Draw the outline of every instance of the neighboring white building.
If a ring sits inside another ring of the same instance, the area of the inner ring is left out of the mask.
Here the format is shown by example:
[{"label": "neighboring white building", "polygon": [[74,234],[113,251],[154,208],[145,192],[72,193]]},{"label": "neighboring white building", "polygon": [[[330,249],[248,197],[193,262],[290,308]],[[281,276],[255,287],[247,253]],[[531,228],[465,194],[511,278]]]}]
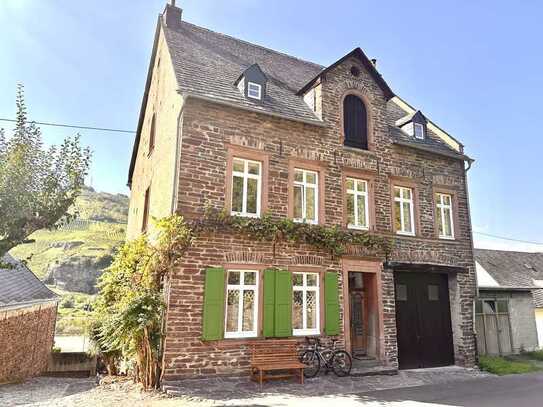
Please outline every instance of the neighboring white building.
[{"label": "neighboring white building", "polygon": [[478,350],[480,354],[495,355],[517,353],[523,350],[534,350],[543,346],[543,253],[532,253],[475,249],[475,254],[478,290],[479,294],[475,306],[475,314]]}]

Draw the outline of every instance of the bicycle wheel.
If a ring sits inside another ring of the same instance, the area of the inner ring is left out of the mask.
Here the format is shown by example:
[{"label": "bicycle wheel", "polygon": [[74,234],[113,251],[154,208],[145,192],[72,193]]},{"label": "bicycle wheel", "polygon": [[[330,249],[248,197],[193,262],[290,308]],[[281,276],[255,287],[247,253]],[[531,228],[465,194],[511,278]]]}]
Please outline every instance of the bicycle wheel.
[{"label": "bicycle wheel", "polygon": [[335,374],[339,377],[344,377],[349,375],[351,370],[352,364],[352,359],[349,353],[343,350],[335,351],[332,361],[332,368]]},{"label": "bicycle wheel", "polygon": [[320,359],[317,354],[314,350],[307,350],[301,354],[300,358],[300,362],[305,364],[307,366],[304,370],[304,377],[308,378],[312,378],[316,376],[319,372],[320,368]]}]

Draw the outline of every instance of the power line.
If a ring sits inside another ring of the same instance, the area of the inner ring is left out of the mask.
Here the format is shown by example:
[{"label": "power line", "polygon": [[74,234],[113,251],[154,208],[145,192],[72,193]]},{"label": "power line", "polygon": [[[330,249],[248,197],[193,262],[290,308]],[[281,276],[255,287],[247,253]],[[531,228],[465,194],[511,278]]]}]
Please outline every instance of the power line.
[{"label": "power line", "polygon": [[490,237],[496,238],[504,240],[517,242],[530,244],[539,245],[543,245],[543,243],[539,242],[530,241],[517,239],[504,237],[486,233],[482,232],[477,232],[475,231],[472,233]]},{"label": "power line", "polygon": [[[66,124],[54,123],[46,122],[32,121],[32,122],[40,125],[58,127],[73,128],[77,129],[94,130],[111,132],[126,133],[133,134],[137,132],[130,130],[115,129],[85,126],[70,125]],[[16,119],[10,119],[0,118],[0,121],[11,122],[16,122]]]}]

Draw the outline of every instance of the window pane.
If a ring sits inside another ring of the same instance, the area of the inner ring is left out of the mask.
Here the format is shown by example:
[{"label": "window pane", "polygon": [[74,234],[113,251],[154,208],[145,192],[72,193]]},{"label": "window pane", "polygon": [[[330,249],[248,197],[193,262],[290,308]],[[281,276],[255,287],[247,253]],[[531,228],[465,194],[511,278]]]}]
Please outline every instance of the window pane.
[{"label": "window pane", "polygon": [[295,175],[294,180],[297,182],[303,182],[303,172],[300,170],[296,169],[295,171]]},{"label": "window pane", "polygon": [[508,313],[508,301],[506,300],[500,300],[498,301],[497,302],[497,311],[501,313]]},{"label": "window pane", "polygon": [[302,187],[300,186],[294,186],[294,218],[298,218],[299,219],[303,217],[302,212]]},{"label": "window pane", "polygon": [[233,162],[233,171],[240,172],[244,172],[244,160],[236,159],[234,159]]},{"label": "window pane", "polygon": [[240,272],[236,271],[229,271],[228,274],[228,284],[231,285],[239,285],[240,283]]},{"label": "window pane", "polygon": [[293,291],[293,300],[292,313],[293,311],[292,320],[292,325],[293,329],[303,329],[303,315],[302,317],[303,309],[303,291]]},{"label": "window pane", "polygon": [[443,197],[443,203],[446,205],[450,206],[451,204],[451,196],[449,195],[442,195]]},{"label": "window pane", "polygon": [[307,286],[309,286],[313,287],[318,285],[318,274],[311,273],[306,275],[307,281]]},{"label": "window pane", "polygon": [[444,236],[452,236],[451,219],[450,213],[450,209],[446,209],[444,210],[445,214],[444,231]]},{"label": "window pane", "polygon": [[399,187],[394,187],[394,195],[396,198],[400,198],[401,190]]},{"label": "window pane", "polygon": [[353,225],[355,224],[354,209],[354,194],[347,194],[347,210],[348,224],[352,224]]},{"label": "window pane", "polygon": [[347,178],[346,183],[346,188],[350,190],[354,190],[354,180],[349,178]]},{"label": "window pane", "polygon": [[248,172],[249,174],[258,175],[260,174],[260,167],[259,163],[255,162],[248,162]]},{"label": "window pane", "polygon": [[303,284],[303,274],[298,273],[294,273],[293,276],[293,285],[296,286],[302,286]]},{"label": "window pane", "polygon": [[428,297],[429,301],[438,301],[439,299],[439,286],[435,285],[428,285]]},{"label": "window pane", "polygon": [[306,321],[307,325],[306,329],[315,329],[317,326],[317,306],[316,291],[306,291],[306,313],[307,311]]},{"label": "window pane", "polygon": [[254,308],[255,304],[254,299],[254,290],[244,290],[243,297],[243,331],[252,331],[254,326]]},{"label": "window pane", "polygon": [[316,173],[311,172],[307,172],[306,175],[306,182],[310,184],[316,184]]},{"label": "window pane", "polygon": [[401,218],[400,205],[399,201],[394,203],[395,207],[395,229],[399,231],[401,231]]},{"label": "window pane", "polygon": [[396,300],[399,301],[407,301],[407,286],[403,284],[396,284]]},{"label": "window pane", "polygon": [[490,301],[486,300],[484,301],[483,302],[483,310],[485,314],[494,314],[496,311],[496,306],[495,301]]},{"label": "window pane", "polygon": [[258,182],[256,179],[248,178],[247,181],[247,207],[246,209],[247,213],[256,214],[257,212],[258,187]]},{"label": "window pane", "polygon": [[232,211],[237,212],[242,212],[243,189],[243,178],[235,176],[233,177],[232,200]]},{"label": "window pane", "polygon": [[437,209],[436,207],[437,220],[439,231],[439,235],[442,236],[444,235],[443,221],[441,209],[438,207]]},{"label": "window pane", "polygon": [[239,290],[228,290],[227,297],[227,305],[226,332],[234,332],[238,330],[238,320],[239,298]]},{"label": "window pane", "polygon": [[256,272],[246,271],[244,273],[244,284],[247,285],[255,285],[256,283]]},{"label": "window pane", "polygon": [[357,197],[358,211],[358,220],[359,226],[367,227],[366,226],[366,212],[365,197],[363,196],[359,196]]},{"label": "window pane", "polygon": [[366,192],[366,182],[364,181],[357,181],[357,191],[362,192]]},{"label": "window pane", "polygon": [[482,314],[482,301],[478,300],[475,303],[475,312],[478,314]]},{"label": "window pane", "polygon": [[315,220],[316,218],[315,207],[316,202],[315,188],[307,187],[306,190],[307,197],[306,206],[306,218],[309,220]]},{"label": "window pane", "polygon": [[404,222],[405,232],[411,232],[413,231],[411,222],[410,209],[410,204],[406,202],[403,203],[404,215]]},{"label": "window pane", "polygon": [[406,199],[411,200],[412,198],[412,190],[408,188],[403,188],[403,197]]}]

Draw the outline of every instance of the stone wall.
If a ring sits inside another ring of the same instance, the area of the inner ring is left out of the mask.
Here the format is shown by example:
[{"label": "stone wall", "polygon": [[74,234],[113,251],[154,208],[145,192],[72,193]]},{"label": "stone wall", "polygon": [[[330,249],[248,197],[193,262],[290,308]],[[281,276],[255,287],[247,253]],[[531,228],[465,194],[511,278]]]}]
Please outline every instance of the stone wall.
[{"label": "stone wall", "polygon": [[57,308],[56,303],[47,303],[9,311],[0,311],[0,383],[20,380],[41,374],[46,371],[48,359],[53,346]]},{"label": "stone wall", "polygon": [[[372,231],[381,235],[396,237],[396,245],[389,260],[400,262],[451,265],[463,268],[467,271],[451,279],[451,305],[456,363],[471,367],[475,362],[472,303],[475,293],[474,268],[466,177],[462,161],[395,146],[390,129],[397,117],[397,107],[386,101],[382,91],[357,60],[350,59],[331,70],[320,84],[317,110],[323,119],[323,126],[306,124],[258,113],[246,111],[190,97],[185,102],[180,122],[182,137],[176,210],[189,219],[201,218],[207,205],[220,210],[228,206],[226,173],[229,151],[250,151],[269,163],[269,170],[262,189],[268,192],[266,210],[276,217],[287,217],[289,213],[289,175],[293,165],[317,165],[324,180],[323,212],[319,224],[345,226],[343,178],[346,171],[358,171],[370,177],[370,210],[373,214]],[[212,374],[235,374],[248,372],[247,340],[228,340],[204,343],[201,339],[204,271],[207,266],[226,266],[234,258],[254,257],[248,263],[256,266],[293,265],[297,256],[321,257],[323,270],[340,271],[340,262],[308,247],[289,245],[278,248],[274,256],[270,245],[219,233],[198,239],[168,283],[167,335],[164,354],[165,378],[170,379]],[[342,98],[349,93],[357,93],[365,102],[369,113],[370,151],[343,147]],[[412,237],[393,236],[391,185],[398,180],[408,180],[415,185],[417,213],[417,235]],[[383,311],[383,338],[385,363],[397,366],[397,355],[393,271],[385,267],[381,274],[381,291]],[[434,192],[436,188],[445,189],[454,194],[456,240],[444,241],[437,238],[434,209]],[[132,191],[131,217],[136,200],[143,200],[144,187]],[[147,169],[144,183],[156,184],[154,177],[164,176]],[[157,199],[170,199],[170,192],[164,187]],[[362,73],[354,79],[350,67],[356,64]],[[138,159],[142,168],[151,164],[143,157]],[[364,259],[364,254],[353,253],[352,256]],[[169,149],[175,149],[175,143],[170,141]],[[145,150],[146,143],[142,141],[139,148]],[[151,202],[151,215],[157,214]],[[135,179],[141,176],[136,168]],[[429,131],[428,137],[437,137]]]}]

